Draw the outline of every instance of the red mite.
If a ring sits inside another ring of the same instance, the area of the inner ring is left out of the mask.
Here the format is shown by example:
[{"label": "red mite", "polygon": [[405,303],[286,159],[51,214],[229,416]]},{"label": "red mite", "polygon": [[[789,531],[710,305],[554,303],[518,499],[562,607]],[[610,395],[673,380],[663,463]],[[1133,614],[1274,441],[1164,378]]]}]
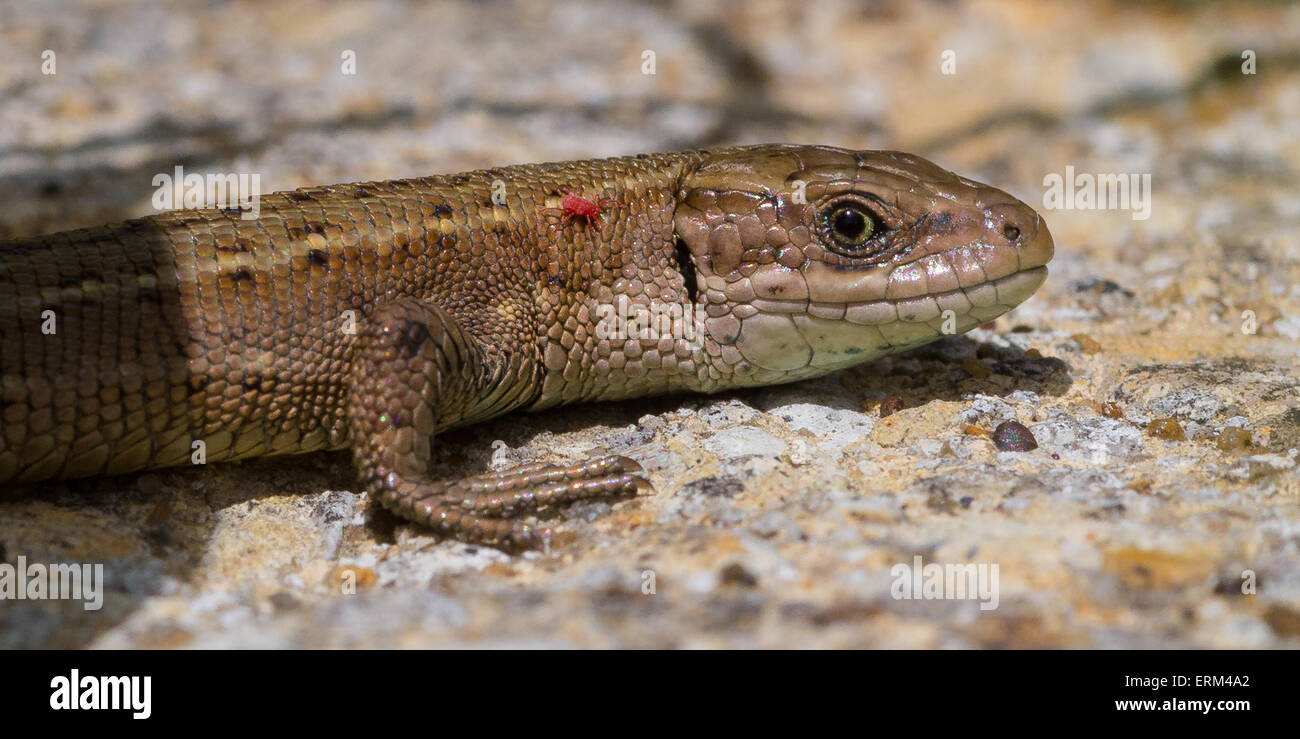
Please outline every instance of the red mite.
[{"label": "red mite", "polygon": [[612,206],[614,202],[606,197],[596,200],[588,199],[576,194],[566,188],[559,191],[564,194],[559,210],[564,224],[577,220],[588,226],[598,225],[601,219],[603,210]]}]

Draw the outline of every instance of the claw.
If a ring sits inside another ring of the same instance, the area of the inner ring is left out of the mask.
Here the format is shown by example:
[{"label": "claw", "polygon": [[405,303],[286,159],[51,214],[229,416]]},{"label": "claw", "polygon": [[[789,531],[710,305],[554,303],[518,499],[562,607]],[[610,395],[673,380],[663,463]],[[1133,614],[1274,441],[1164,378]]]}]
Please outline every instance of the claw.
[{"label": "claw", "polygon": [[639,475],[644,474],[644,469],[642,465],[635,460],[624,456],[619,456],[615,459],[620,469],[624,474]]}]

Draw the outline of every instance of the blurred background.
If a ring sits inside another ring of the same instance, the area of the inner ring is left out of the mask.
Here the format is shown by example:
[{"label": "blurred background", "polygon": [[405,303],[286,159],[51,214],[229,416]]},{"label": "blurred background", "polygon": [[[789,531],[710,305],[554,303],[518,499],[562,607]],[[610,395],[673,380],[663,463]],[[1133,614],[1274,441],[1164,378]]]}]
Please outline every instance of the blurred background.
[{"label": "blurred background", "polygon": [[[0,193],[4,236],[88,224],[148,213],[151,175],[179,164],[198,170],[261,172],[265,191],[339,181],[397,178],[512,163],[775,141],[908,150],[1017,190],[1027,200],[1040,191],[1042,175],[1070,163],[1087,170],[1155,172],[1164,194],[1174,197],[1193,178],[1220,173],[1273,182],[1296,165],[1300,8],[1285,3],[1169,2],[676,2],[109,2],[52,0],[0,4]],[[1256,51],[1260,75],[1243,76],[1241,54]],[[56,75],[41,74],[44,50],[55,52]],[[355,74],[342,73],[344,51],[355,52]],[[654,53],[654,75],[644,74],[645,51]]]},{"label": "blurred background", "polygon": [[[144,2],[0,2],[0,239],[149,215],[153,175],[174,170],[260,173],[262,192],[336,182],[410,177],[508,164],[768,141],[906,150],[1009,191],[1043,212],[1058,244],[1047,285],[997,327],[1067,369],[1043,383],[1031,365],[993,362],[978,344],[1007,345],[990,332],[942,351],[844,374],[840,383],[869,416],[882,396],[902,393],[910,407],[884,437],[879,428],[846,471],[812,465],[777,493],[747,481],[740,496],[700,495],[689,468],[718,463],[725,478],[749,479],[715,460],[654,468],[663,496],[634,507],[641,544],[620,543],[628,518],[588,516],[564,565],[498,558],[420,539],[444,560],[376,563],[374,536],[343,533],[344,551],[283,541],[285,525],[310,538],[321,509],[288,481],[264,494],[282,503],[263,523],[264,545],[237,534],[251,510],[244,473],[212,470],[202,535],[173,534],[159,554],[157,484],[120,483],[123,499],[106,514],[96,497],[54,500],[80,526],[120,529],[124,573],[155,572],[148,585],[121,584],[139,605],[104,621],[64,612],[64,631],[13,621],[9,639],[22,645],[359,644],[361,630],[412,615],[375,645],[542,639],[577,645],[954,646],[1294,646],[1300,636],[1300,559],[1294,453],[1300,439],[1300,8],[1290,3],[970,1],[770,2]],[[996,614],[917,609],[882,596],[880,574],[921,550],[1003,562],[1004,604]],[[984,446],[953,461],[935,453],[973,397],[996,397],[1038,433],[1043,459],[1019,469]],[[593,412],[617,429],[645,412],[670,414],[642,429],[652,446],[677,423],[671,406],[581,412],[487,428],[473,448],[501,437],[534,456],[614,443],[609,436],[581,437]],[[1124,210],[1042,210],[1045,176],[1076,172],[1151,174],[1155,204],[1144,222]],[[271,596],[313,602],[337,562],[370,562],[381,584],[406,583],[452,593],[433,604],[400,592],[323,612],[283,611]],[[0,537],[56,559],[81,535],[50,534],[48,501],[8,504]],[[628,602],[646,560],[696,589],[659,601],[652,618]],[[346,459],[325,470],[290,468],[306,487],[350,484]],[[1230,597],[1245,568],[1272,573],[1257,601]],[[1153,437],[1144,430],[1160,415],[1187,425],[1183,443]],[[1245,451],[1215,446],[1218,433],[1235,423],[1254,441]],[[1116,401],[1128,416],[1112,429],[1089,408]],[[207,588],[235,594],[223,606],[195,599]],[[179,612],[150,612],[165,591]],[[352,498],[327,498],[351,521]],[[1257,332],[1240,332],[1244,310],[1254,313]],[[821,491],[831,502],[808,504],[799,495]],[[803,534],[770,523],[775,510]],[[55,74],[42,74],[45,51],[53,52]],[[674,549],[680,530],[700,539]]]}]

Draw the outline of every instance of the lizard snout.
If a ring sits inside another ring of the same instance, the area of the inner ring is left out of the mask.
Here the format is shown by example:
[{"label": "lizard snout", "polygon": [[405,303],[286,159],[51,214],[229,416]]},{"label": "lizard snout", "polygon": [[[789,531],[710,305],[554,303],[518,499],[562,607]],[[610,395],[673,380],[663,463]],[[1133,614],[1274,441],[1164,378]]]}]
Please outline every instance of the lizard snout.
[{"label": "lizard snout", "polygon": [[1017,201],[1013,203],[992,205],[985,208],[985,234],[984,239],[987,243],[1004,245],[1012,249],[1007,255],[1014,255],[1016,263],[1007,265],[1006,272],[1022,271],[1046,265],[1054,255],[1054,243],[1046,224],[1037,212],[1023,203]]}]

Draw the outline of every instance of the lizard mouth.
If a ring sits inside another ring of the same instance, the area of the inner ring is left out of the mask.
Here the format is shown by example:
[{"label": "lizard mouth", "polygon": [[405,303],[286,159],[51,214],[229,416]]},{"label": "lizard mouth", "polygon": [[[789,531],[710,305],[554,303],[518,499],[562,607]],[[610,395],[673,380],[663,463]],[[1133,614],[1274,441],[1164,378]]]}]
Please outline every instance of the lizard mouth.
[{"label": "lizard mouth", "polygon": [[857,325],[879,325],[896,322],[925,323],[942,319],[944,312],[950,310],[958,317],[970,316],[981,321],[990,320],[1014,308],[1026,299],[1042,285],[1048,273],[1046,266],[1037,266],[968,287],[920,296],[916,298],[849,303],[845,305],[844,320]]},{"label": "lizard mouth", "polygon": [[787,373],[787,378],[840,369],[887,354],[910,349],[950,335],[957,335],[1008,312],[1029,297],[1046,280],[1047,268],[1041,264],[967,287],[910,298],[834,303],[799,301],[754,300],[751,304],[762,305],[758,314],[741,320],[738,334],[732,340],[745,360],[765,370]]},{"label": "lizard mouth", "polygon": [[862,326],[877,326],[893,323],[928,323],[942,320],[945,311],[950,310],[959,318],[970,316],[983,322],[1009,311],[1025,300],[1043,284],[1048,273],[1047,266],[1036,266],[966,287],[906,298],[828,303],[803,300],[755,299],[750,302],[763,313],[792,315],[805,314],[816,319],[839,320]]},{"label": "lizard mouth", "polygon": [[810,316],[794,318],[794,325],[811,351],[808,366],[825,370],[836,369],[889,353],[910,349],[949,335],[957,335],[1010,311],[1030,296],[1046,280],[1047,268],[1040,265],[971,286],[909,299],[846,303],[835,307],[839,320]]}]

